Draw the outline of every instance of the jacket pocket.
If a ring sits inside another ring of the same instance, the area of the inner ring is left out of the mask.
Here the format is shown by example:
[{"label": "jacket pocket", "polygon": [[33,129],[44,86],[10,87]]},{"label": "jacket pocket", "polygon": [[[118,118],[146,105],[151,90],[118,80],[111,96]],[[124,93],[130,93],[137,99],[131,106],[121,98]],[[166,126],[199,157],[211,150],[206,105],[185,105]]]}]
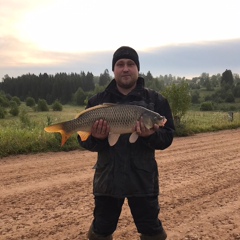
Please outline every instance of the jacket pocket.
[{"label": "jacket pocket", "polygon": [[157,164],[155,160],[154,151],[144,148],[140,149],[140,147],[138,151],[133,151],[132,154],[132,163],[135,168],[139,170],[141,170],[147,172],[153,172],[157,170]]},{"label": "jacket pocket", "polygon": [[140,170],[151,173],[156,171],[157,167],[157,164],[154,158],[148,159],[150,158],[146,159],[142,159],[142,157],[138,158],[134,158],[132,162],[133,167],[137,169],[138,170]]},{"label": "jacket pocket", "polygon": [[131,181],[135,194],[158,194],[159,190],[158,179],[158,173],[157,162],[156,162],[154,157],[146,156],[137,156],[132,159],[132,177]]}]

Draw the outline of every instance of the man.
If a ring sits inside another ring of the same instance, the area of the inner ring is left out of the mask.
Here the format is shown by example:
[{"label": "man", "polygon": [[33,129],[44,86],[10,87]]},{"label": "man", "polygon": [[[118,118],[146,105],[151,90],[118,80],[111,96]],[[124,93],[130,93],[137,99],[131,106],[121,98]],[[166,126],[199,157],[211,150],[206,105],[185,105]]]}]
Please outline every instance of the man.
[{"label": "man", "polygon": [[87,108],[103,103],[134,104],[140,105],[155,111],[167,119],[165,126],[160,128],[156,126],[152,129],[147,129],[141,121],[136,122],[135,130],[139,136],[138,140],[134,143],[129,143],[129,134],[121,135],[117,143],[111,147],[108,142],[107,138],[111,129],[107,122],[102,119],[97,120],[92,127],[91,135],[86,141],[82,141],[78,135],[78,139],[81,146],[88,150],[98,152],[98,158],[95,167],[95,173],[93,183],[93,193],[95,197],[95,201],[94,218],[89,230],[88,235],[89,240],[113,240],[112,235],[116,229],[118,221],[125,198],[127,198],[135,224],[142,240],[164,240],[167,236],[158,217],[160,210],[158,199],[159,189],[158,168],[155,159],[155,150],[159,149],[162,150],[170,146],[173,140],[174,130],[172,115],[168,102],[163,96],[154,91],[144,87],[144,79],[139,76],[140,65],[138,55],[136,51],[129,47],[123,46],[116,50],[113,56],[112,65],[112,69],[114,73],[114,78],[104,91],[89,99]]}]

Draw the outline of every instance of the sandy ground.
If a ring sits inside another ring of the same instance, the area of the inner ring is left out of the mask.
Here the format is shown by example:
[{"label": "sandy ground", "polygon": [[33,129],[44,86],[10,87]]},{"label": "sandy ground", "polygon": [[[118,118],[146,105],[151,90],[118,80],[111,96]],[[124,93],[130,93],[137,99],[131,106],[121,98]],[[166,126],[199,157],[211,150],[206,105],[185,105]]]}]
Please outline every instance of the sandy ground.
[{"label": "sandy ground", "polygon": [[[240,240],[240,129],[197,135],[183,138],[175,138],[173,145],[167,150],[156,152],[156,158],[159,166],[161,195],[160,197],[161,209],[160,217],[167,231],[169,240],[213,240]],[[0,159],[0,240],[26,239],[37,240],[43,239],[52,240],[85,240],[87,231],[92,220],[93,202],[92,189],[93,167],[97,154],[86,151],[73,151],[71,152],[47,153],[31,155],[23,155],[8,157]],[[126,201],[120,218],[118,228],[114,235],[114,239],[138,240],[140,236],[137,232]]]}]

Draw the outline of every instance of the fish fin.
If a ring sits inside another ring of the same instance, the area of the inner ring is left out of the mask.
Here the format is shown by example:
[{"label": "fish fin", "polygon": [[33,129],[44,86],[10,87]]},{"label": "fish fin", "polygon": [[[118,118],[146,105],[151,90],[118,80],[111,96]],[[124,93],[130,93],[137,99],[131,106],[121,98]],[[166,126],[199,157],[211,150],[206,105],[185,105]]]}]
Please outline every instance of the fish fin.
[{"label": "fish fin", "polygon": [[117,142],[120,136],[120,134],[109,133],[108,140],[110,146],[114,146]]},{"label": "fish fin", "polygon": [[63,128],[63,124],[61,123],[57,124],[55,124],[44,128],[45,131],[50,133],[54,133],[59,132],[61,134],[62,138],[61,146],[63,146],[72,134],[73,133],[67,133]]},{"label": "fish fin", "polygon": [[110,107],[114,105],[118,105],[117,104],[105,103],[104,104],[100,104],[93,107],[88,108],[80,112],[76,117],[77,118],[78,118],[83,114],[87,112],[91,111],[95,109],[104,108]]},{"label": "fish fin", "polygon": [[138,134],[135,132],[134,132],[130,135],[129,142],[131,143],[135,143],[136,142],[138,138]]},{"label": "fish fin", "polygon": [[90,132],[79,131],[77,132],[80,137],[82,141],[86,141],[91,134]]}]

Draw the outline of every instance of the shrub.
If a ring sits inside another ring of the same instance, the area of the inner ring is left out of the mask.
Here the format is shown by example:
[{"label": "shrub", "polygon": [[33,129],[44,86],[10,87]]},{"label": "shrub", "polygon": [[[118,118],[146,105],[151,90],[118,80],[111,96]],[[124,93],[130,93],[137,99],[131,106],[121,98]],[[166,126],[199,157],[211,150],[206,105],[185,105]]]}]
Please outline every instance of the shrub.
[{"label": "shrub", "polygon": [[26,106],[33,107],[37,104],[36,103],[34,99],[35,98],[29,97],[26,99]]},{"label": "shrub", "polygon": [[30,118],[25,109],[22,109],[22,110],[19,115],[20,121],[22,125],[22,127],[29,127],[31,126],[31,122]]},{"label": "shrub", "polygon": [[6,118],[5,117],[5,112],[4,108],[0,106],[0,119]]},{"label": "shrub", "polygon": [[21,103],[21,102],[19,98],[17,96],[13,96],[15,97],[12,97],[11,101],[12,101],[16,102],[19,107]]},{"label": "shrub", "polygon": [[0,106],[5,108],[8,107],[9,107],[9,101],[5,96],[1,95],[0,95]]},{"label": "shrub", "polygon": [[61,103],[60,102],[56,100],[53,104],[52,107],[53,111],[62,111],[63,108]]},{"label": "shrub", "polygon": [[42,99],[39,99],[38,102],[37,111],[49,111],[49,110],[46,100]]},{"label": "shrub", "polygon": [[225,102],[231,103],[235,102],[235,99],[233,93],[227,93],[226,95]]},{"label": "shrub", "polygon": [[10,103],[10,108],[9,113],[14,116],[18,116],[19,112],[19,108],[17,103],[15,102],[17,101],[11,100]]},{"label": "shrub", "polygon": [[212,111],[213,110],[213,106],[212,102],[203,102],[200,107],[200,110],[203,111]]},{"label": "shrub", "polygon": [[175,128],[176,128],[175,131],[175,135],[179,137],[181,137],[193,135],[193,133],[186,123],[180,123],[176,125]]}]

